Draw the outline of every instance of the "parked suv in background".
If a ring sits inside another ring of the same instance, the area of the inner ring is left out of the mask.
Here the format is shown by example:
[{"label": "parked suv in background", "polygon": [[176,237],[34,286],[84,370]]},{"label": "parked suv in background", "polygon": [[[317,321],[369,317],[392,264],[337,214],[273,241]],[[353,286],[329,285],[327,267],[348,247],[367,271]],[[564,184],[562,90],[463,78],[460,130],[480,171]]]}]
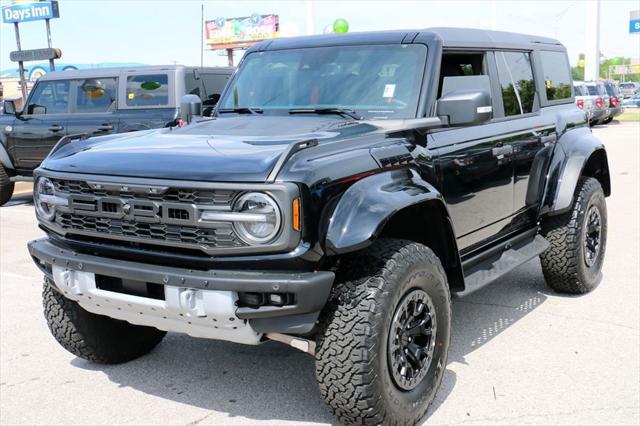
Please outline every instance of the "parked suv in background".
[{"label": "parked suv in background", "polygon": [[639,92],[640,90],[640,83],[634,82],[624,82],[619,84],[620,90],[622,95],[625,99],[633,96]]},{"label": "parked suv in background", "polygon": [[[36,170],[34,201],[38,220],[47,237],[29,242],[29,251],[44,276],[44,314],[54,338],[71,353],[97,363],[123,363],[150,352],[169,331],[251,345],[274,339],[313,355],[320,393],[340,422],[348,424],[414,424],[420,421],[435,397],[446,368],[451,336],[451,296],[470,293],[539,255],[545,280],[556,292],[586,294],[598,285],[606,247],[607,217],[605,198],[611,190],[605,147],[589,130],[584,113],[575,106],[566,48],[554,39],[503,32],[439,28],[422,30],[337,34],[268,40],[249,48],[211,117],[197,118],[185,126],[65,141]],[[300,372],[290,371],[290,380],[296,380]]]},{"label": "parked suv in background", "polygon": [[585,83],[590,96],[595,96],[595,110],[600,110],[603,112],[598,114],[598,118],[594,118],[591,122],[591,124],[602,124],[609,121],[611,115],[611,111],[609,107],[609,96],[606,91],[605,87],[603,82],[598,81],[590,81]]},{"label": "parked suv in background", "polygon": [[584,110],[590,123],[597,121],[606,115],[606,110],[604,107],[604,103],[601,98],[600,104],[603,106],[599,109],[596,105],[598,96],[590,95],[589,91],[584,82],[575,80],[573,84],[575,97],[575,103],[578,108]]},{"label": "parked suv in background", "polygon": [[23,111],[16,113],[13,101],[4,101],[4,112],[0,117],[0,206],[11,198],[15,181],[30,179],[33,171],[62,137],[67,135],[84,134],[89,136],[128,132],[174,125],[179,113],[180,99],[185,94],[195,94],[204,100],[204,107],[212,109],[234,69],[230,68],[200,68],[175,65],[131,68],[105,68],[47,73],[39,79],[31,91]]},{"label": "parked suv in background", "polygon": [[622,96],[617,82],[611,81],[605,81],[601,83],[603,84],[606,92],[609,97],[609,105],[610,115],[603,121],[604,125],[610,122],[617,116],[624,112],[624,108],[622,104]]}]

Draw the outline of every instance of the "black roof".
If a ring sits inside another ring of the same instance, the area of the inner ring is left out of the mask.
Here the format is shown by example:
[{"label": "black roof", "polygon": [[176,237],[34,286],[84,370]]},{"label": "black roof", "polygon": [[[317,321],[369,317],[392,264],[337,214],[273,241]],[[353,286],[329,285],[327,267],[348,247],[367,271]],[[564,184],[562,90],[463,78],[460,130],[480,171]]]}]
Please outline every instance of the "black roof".
[{"label": "black roof", "polygon": [[391,44],[418,42],[441,41],[444,47],[451,48],[476,48],[535,49],[566,50],[558,40],[545,37],[525,34],[477,29],[457,28],[429,28],[420,30],[401,30],[366,32],[358,32],[343,34],[327,34],[275,39],[265,41],[254,46],[249,50],[273,50],[340,45]]}]

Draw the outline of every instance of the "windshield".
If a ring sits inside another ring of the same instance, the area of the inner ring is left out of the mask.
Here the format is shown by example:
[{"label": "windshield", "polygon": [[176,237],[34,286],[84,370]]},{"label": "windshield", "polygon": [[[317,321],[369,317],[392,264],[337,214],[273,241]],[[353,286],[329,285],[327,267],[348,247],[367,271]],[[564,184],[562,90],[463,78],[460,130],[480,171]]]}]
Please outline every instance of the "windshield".
[{"label": "windshield", "polygon": [[366,46],[339,46],[257,52],[248,55],[219,105],[220,109],[248,108],[262,111],[266,114],[273,113],[287,114],[289,110],[337,108],[353,110],[360,116],[371,119],[414,118],[416,114],[427,49],[424,45],[372,45]]}]

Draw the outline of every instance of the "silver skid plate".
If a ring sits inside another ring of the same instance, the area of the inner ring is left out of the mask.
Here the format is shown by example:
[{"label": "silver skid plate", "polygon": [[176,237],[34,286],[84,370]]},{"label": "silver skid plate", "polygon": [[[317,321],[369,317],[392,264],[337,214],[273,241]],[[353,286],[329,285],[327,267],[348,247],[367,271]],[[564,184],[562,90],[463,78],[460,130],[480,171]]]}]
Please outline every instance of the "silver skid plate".
[{"label": "silver skid plate", "polygon": [[165,300],[160,300],[114,292],[97,288],[94,273],[72,270],[53,265],[52,271],[55,284],[65,297],[78,302],[87,311],[125,321],[134,324],[154,327],[163,330],[184,333],[196,337],[215,339],[255,345],[259,343],[261,335],[252,329],[247,321],[237,318],[235,314],[237,297],[237,293],[229,291],[203,290],[164,285]]}]

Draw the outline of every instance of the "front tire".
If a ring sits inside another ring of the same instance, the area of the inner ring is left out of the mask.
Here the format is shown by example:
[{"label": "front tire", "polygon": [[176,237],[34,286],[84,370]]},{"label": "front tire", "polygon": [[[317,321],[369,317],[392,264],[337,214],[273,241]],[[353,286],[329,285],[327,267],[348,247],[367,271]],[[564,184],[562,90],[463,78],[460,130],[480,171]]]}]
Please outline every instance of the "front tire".
[{"label": "front tire", "polygon": [[551,245],[540,257],[544,275],[548,285],[558,292],[577,294],[583,294],[591,291],[596,287],[599,281],[606,248],[607,228],[607,213],[604,193],[598,180],[590,177],[581,177],[578,182],[574,195],[574,200],[571,210],[564,214],[545,218],[542,222],[542,233]]},{"label": "front tire", "polygon": [[74,355],[95,363],[104,364],[114,364],[126,362],[137,358],[149,352],[161,342],[166,332],[150,327],[133,325],[127,322],[88,312],[76,302],[66,298],[53,288],[54,284],[45,279],[43,295],[44,314],[51,333],[61,346]]},{"label": "front tire", "polygon": [[426,246],[405,240],[381,239],[368,249],[343,259],[329,300],[321,316],[316,351],[316,374],[322,397],[342,424],[415,424],[425,415],[440,385],[446,365],[450,338],[451,309],[449,289],[445,272],[438,257]]},{"label": "front tire", "polygon": [[0,206],[4,205],[4,204],[10,200],[13,194],[14,190],[14,182],[10,181],[10,178],[4,166],[0,165]]}]

